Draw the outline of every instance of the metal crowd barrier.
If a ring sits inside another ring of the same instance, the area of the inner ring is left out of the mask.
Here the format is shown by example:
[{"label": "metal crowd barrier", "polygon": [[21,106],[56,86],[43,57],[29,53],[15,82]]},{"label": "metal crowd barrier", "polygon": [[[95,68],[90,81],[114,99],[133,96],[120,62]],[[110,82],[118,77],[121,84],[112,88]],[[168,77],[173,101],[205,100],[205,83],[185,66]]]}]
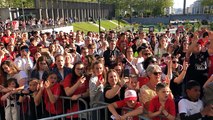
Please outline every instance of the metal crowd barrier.
[{"label": "metal crowd barrier", "polygon": [[[107,106],[103,106],[99,107],[93,108],[88,109],[75,112],[64,114],[51,117],[39,119],[40,120],[48,120],[61,119],[66,118],[68,116],[72,116],[77,114],[90,113],[93,111],[99,110],[102,109],[107,109]],[[90,117],[86,119],[88,120],[93,120],[90,118]],[[72,120],[72,118],[70,119]]]},{"label": "metal crowd barrier", "polygon": [[[32,116],[30,116],[32,111],[31,111],[32,109],[30,105],[30,100],[26,100],[22,103],[19,104],[21,105],[16,106],[16,102],[15,104],[14,101],[10,101],[10,99],[7,103],[1,101],[2,104],[5,108],[9,106],[10,108],[10,113],[6,113],[9,114],[10,114],[10,120],[32,120],[36,119],[41,120],[52,120],[56,119],[67,120],[72,120],[74,115],[78,115],[79,116],[79,120],[109,120],[112,118],[107,118],[108,110],[107,106],[108,104],[104,102],[99,102],[94,104],[90,106],[92,108],[89,108],[88,102],[81,98],[80,97],[77,101],[78,106],[80,106],[80,101],[82,106],[82,102],[83,104],[85,109],[81,111],[79,107],[79,111],[68,113],[66,113],[65,108],[66,107],[67,107],[71,108],[72,104],[70,97],[62,96],[60,96],[60,100],[61,98],[62,100],[63,113],[59,115],[51,116],[49,113],[49,116],[43,116],[45,113],[45,106],[43,101],[42,99],[41,106],[41,112],[40,110],[42,116],[38,116],[37,109],[37,107],[33,108],[35,111],[35,118],[32,119]],[[17,111],[18,113],[16,117],[18,118],[11,117],[14,115],[14,110],[13,112],[14,107],[17,107]],[[138,116],[140,120],[148,120],[148,119],[141,115],[139,116]],[[132,109],[126,108],[122,108],[125,109],[131,110]],[[67,118],[65,117],[70,117],[72,118]],[[16,98],[15,98],[16,100],[18,99]],[[64,101],[67,100],[66,102]],[[3,114],[2,112],[1,114]],[[1,120],[1,117],[0,119]]]},{"label": "metal crowd barrier", "polygon": [[[95,119],[98,120],[112,120],[111,118],[107,118],[107,113],[108,115],[107,110],[108,110],[107,106],[108,104],[104,102],[99,102],[94,104],[91,106],[96,105],[103,105],[98,107],[97,107],[83,110],[75,112],[69,113],[64,114],[51,117],[39,119],[40,120],[49,120],[60,119],[62,120],[68,116],[72,116],[78,114],[78,115],[85,114],[85,113],[89,115],[90,116],[85,119],[86,120],[94,120],[94,119],[91,115],[93,111],[94,112],[98,112],[97,113],[95,117],[96,117]],[[149,120],[149,119],[143,116],[144,115],[140,115],[138,116],[139,120]],[[104,116],[100,116],[100,110],[102,110],[103,109],[105,111],[105,118],[103,118]],[[133,109],[127,108],[121,108],[125,110],[130,110],[130,111]],[[78,119],[81,120],[81,117]],[[72,120],[72,119],[73,118],[69,119]]]},{"label": "metal crowd barrier", "polygon": [[[26,99],[30,97],[28,96],[26,97],[22,103],[18,103],[18,100],[17,95],[13,95],[16,97],[12,100],[8,99],[8,97],[5,101],[1,101],[0,99],[1,104],[1,108],[0,109],[3,109],[4,112],[1,112],[0,119],[0,120],[6,118],[4,117],[7,113],[7,118],[11,120],[32,120],[31,118],[33,117],[33,120],[37,119],[41,118],[45,118],[45,117],[49,116],[53,117],[50,114],[48,115],[45,109],[45,107],[43,99],[42,99],[40,103],[41,104],[40,108],[42,109],[37,109],[37,106],[35,106],[35,108],[30,108],[32,107],[30,104],[30,99]],[[67,109],[68,107],[71,108],[72,104],[70,97],[61,96],[58,98],[62,99],[62,105],[63,113],[61,114],[66,114],[65,106]],[[86,109],[90,108],[89,107],[87,103],[84,99],[80,98],[77,101],[78,107],[81,101],[81,105]],[[88,118],[89,116],[89,114],[82,114],[78,116],[81,118]],[[0,97],[4,95],[3,93],[0,93],[1,96]],[[31,110],[35,109],[33,110],[35,111],[31,111]],[[34,116],[30,116],[33,114]],[[37,113],[38,111],[40,114]],[[66,102],[64,101],[67,100]],[[34,113],[32,112],[36,112]]]}]

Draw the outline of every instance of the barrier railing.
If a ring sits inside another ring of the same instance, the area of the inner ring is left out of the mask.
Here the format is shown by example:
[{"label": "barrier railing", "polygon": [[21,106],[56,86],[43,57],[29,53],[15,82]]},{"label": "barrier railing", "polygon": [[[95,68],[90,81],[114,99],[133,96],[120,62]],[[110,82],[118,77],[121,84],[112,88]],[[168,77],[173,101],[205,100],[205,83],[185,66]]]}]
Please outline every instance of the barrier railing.
[{"label": "barrier railing", "polygon": [[[55,119],[64,118],[68,116],[72,116],[77,114],[90,113],[90,112],[102,109],[107,109],[107,106],[102,106],[100,107],[92,108],[88,109],[75,112],[64,114],[51,117],[39,119],[37,120],[51,120]],[[90,117],[86,120],[91,120]]]},{"label": "barrier railing", "polygon": [[[45,107],[46,109],[42,99],[41,105],[41,109],[38,109],[37,106],[34,106],[34,108],[30,108],[32,107],[29,99],[27,99],[21,103],[19,103],[17,111],[18,109],[18,115],[15,117],[17,118],[13,117],[14,113],[12,110],[13,109],[16,107],[16,102],[9,100],[5,101],[2,105],[6,107],[5,108],[9,106],[10,112],[7,113],[11,119],[12,120],[37,120],[35,119],[44,120],[48,120],[59,119],[64,120],[64,119],[68,120],[68,119],[72,120],[74,115],[78,115],[79,120],[83,120],[81,119],[88,120],[109,120],[112,118],[107,118],[108,112],[107,103],[103,102],[94,103],[94,104],[89,107],[88,103],[84,99],[80,98],[77,100],[78,108],[80,105],[80,101],[82,106],[82,102],[83,103],[85,110],[80,110],[75,112],[67,113],[66,108],[71,108],[72,104],[73,104],[70,98],[71,97],[61,96],[60,95],[60,99],[62,99],[62,104],[63,112],[64,113],[53,116],[50,115],[52,114],[46,115],[45,114]],[[149,119],[141,115],[140,114],[139,119],[144,120],[149,120]],[[123,108],[123,109],[132,111],[130,110],[132,109],[127,108]],[[34,112],[33,115],[35,116],[32,116],[32,112]],[[69,117],[71,118],[66,118]]]},{"label": "barrier railing", "polygon": [[[65,114],[51,117],[39,119],[40,120],[48,120],[61,119],[66,118],[68,116],[72,116],[78,114],[78,115],[85,114],[85,113],[90,115],[88,116],[90,117],[88,117],[84,120],[95,120],[93,119],[95,118],[91,116],[92,111],[93,112],[97,112],[96,116],[95,116],[96,118],[95,119],[98,120],[111,120],[111,118],[107,118],[107,110],[108,110],[107,106],[108,104],[104,102],[99,102],[92,105],[92,106],[96,104],[97,106],[97,104],[99,105],[103,105],[98,107],[88,109],[75,112]],[[140,115],[138,116],[139,120],[149,120],[148,118],[143,116],[144,115]],[[103,109],[105,110],[105,118],[102,117],[104,116],[100,116],[100,110]],[[131,111],[133,109],[128,108],[124,107],[126,108],[122,108],[122,109]],[[80,118],[79,118],[80,120],[82,119]],[[70,119],[72,120],[72,118]]]}]

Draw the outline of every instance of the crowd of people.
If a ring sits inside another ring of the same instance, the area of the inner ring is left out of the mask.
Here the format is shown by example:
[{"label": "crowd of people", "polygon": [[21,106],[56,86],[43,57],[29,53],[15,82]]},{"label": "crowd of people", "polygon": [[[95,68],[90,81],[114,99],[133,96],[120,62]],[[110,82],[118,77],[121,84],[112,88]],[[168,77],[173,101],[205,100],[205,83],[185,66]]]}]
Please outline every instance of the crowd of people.
[{"label": "crowd of people", "polygon": [[51,18],[45,19],[39,19],[31,17],[26,17],[25,19],[21,18],[12,20],[9,19],[11,18],[6,19],[5,21],[0,19],[0,31],[2,32],[7,29],[18,31],[29,31],[35,29],[42,29],[55,27],[66,26],[68,24],[70,24],[76,21],[74,20],[77,18],[65,18],[67,19],[62,18],[58,18],[55,20]]},{"label": "crowd of people", "polygon": [[[176,33],[170,33],[169,29],[164,33],[159,33],[139,31],[132,31],[128,30],[124,32],[108,31],[104,31],[97,33],[90,31],[86,33],[80,31],[67,33],[62,32],[42,33],[38,31],[34,31],[27,33],[18,33],[12,32],[8,29],[1,33],[0,52],[0,62],[1,66],[0,73],[0,83],[1,99],[0,110],[2,120],[19,120],[28,119],[32,120],[45,117],[59,115],[64,111],[67,113],[78,111],[84,109],[82,105],[76,101],[80,98],[84,99],[88,104],[90,108],[94,108],[98,106],[103,102],[108,103],[108,114],[101,110],[101,118],[96,118],[97,112],[92,112],[91,116],[92,120],[101,120],[105,118],[120,120],[139,120],[139,115],[155,120],[173,120],[177,118],[184,120],[201,120],[199,119],[211,120],[213,116],[213,97],[212,93],[213,85],[213,32],[203,28],[199,31],[193,32],[181,32],[177,29]],[[60,96],[68,96],[73,104],[68,105]],[[77,120],[79,116],[75,115],[66,117],[67,120],[72,119]],[[122,109],[123,107],[132,109],[130,110]]]}]

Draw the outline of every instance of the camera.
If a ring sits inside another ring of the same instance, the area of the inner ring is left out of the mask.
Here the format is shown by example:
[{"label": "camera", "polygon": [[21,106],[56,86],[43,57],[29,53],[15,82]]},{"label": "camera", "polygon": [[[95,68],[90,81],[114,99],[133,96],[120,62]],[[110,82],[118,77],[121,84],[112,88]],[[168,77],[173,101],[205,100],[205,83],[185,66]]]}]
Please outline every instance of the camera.
[{"label": "camera", "polygon": [[129,69],[125,69],[124,72],[124,77],[129,77],[130,73]]},{"label": "camera", "polygon": [[122,61],[123,64],[126,64],[127,63],[127,59],[125,58],[123,58]]},{"label": "camera", "polygon": [[80,74],[80,76],[86,76],[86,73],[83,69]]}]

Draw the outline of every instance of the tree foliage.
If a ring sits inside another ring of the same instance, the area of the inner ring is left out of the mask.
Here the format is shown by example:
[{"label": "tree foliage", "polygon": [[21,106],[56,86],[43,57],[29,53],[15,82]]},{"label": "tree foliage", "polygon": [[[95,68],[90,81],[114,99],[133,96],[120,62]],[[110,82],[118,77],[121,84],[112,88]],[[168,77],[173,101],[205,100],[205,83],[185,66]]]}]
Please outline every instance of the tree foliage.
[{"label": "tree foliage", "polygon": [[25,8],[33,8],[34,6],[34,0],[0,0],[0,7],[3,8],[9,8],[7,7],[16,8],[21,8],[23,4],[24,9]]},{"label": "tree foliage", "polygon": [[138,14],[142,13],[146,15],[163,15],[164,13],[164,8],[172,7],[174,3],[174,1],[172,0],[100,0],[101,2],[102,3],[115,4],[117,10],[118,8],[120,12],[120,14],[124,13],[124,11],[131,15],[131,12],[136,11],[140,13]]},{"label": "tree foliage", "polygon": [[213,5],[213,0],[201,0],[201,4],[204,6],[209,6]]},{"label": "tree foliage", "polygon": [[[163,15],[164,13],[164,8],[167,8],[173,6],[174,2],[174,0],[64,0],[62,1],[66,1],[85,2],[96,2],[100,1],[100,3],[109,4],[114,4],[116,9],[116,15],[118,16],[122,15],[123,17],[125,14],[129,14],[130,16],[143,14],[147,16],[152,15],[156,16],[157,15]],[[0,0],[0,7],[2,7],[21,8],[22,6],[23,1],[25,1],[24,3],[24,7],[27,8],[33,8],[34,6],[34,0]],[[209,3],[209,2],[213,4],[213,0],[201,0],[204,1],[208,1],[208,5]],[[132,13],[136,13],[137,14],[132,14]]]}]

